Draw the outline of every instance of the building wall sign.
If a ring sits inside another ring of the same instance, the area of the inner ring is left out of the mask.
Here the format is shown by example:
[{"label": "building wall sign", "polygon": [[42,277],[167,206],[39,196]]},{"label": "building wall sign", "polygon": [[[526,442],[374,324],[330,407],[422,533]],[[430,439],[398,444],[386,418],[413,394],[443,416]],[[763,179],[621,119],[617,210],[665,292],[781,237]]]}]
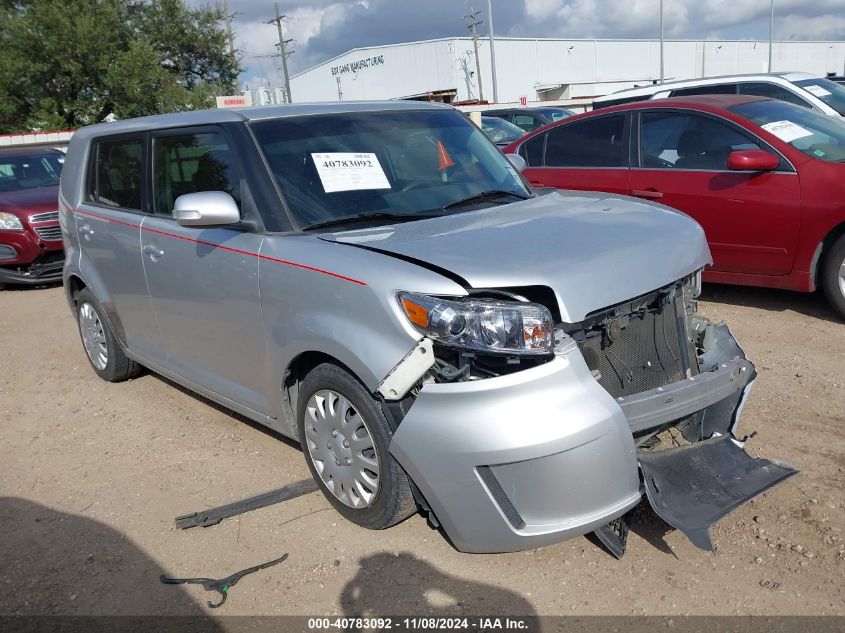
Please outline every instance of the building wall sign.
[{"label": "building wall sign", "polygon": [[220,96],[216,97],[216,104],[218,108],[231,108],[248,107],[252,106],[252,99],[251,94],[247,93],[248,94],[240,95]]},{"label": "building wall sign", "polygon": [[331,72],[332,76],[336,76],[351,72],[356,73],[365,68],[369,68],[385,64],[384,63],[384,55],[375,55],[375,56],[363,58],[359,60],[342,64],[332,67]]}]

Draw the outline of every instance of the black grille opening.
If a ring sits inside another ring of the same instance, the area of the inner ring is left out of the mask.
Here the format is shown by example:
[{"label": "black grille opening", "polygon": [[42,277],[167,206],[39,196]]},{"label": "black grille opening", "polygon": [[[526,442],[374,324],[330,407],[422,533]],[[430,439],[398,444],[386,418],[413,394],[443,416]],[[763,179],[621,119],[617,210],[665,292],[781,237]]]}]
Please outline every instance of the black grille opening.
[{"label": "black grille opening", "polygon": [[679,331],[679,320],[676,315],[674,302],[666,300],[665,295],[661,295],[636,311],[626,315],[608,317],[602,324],[582,333],[576,339],[586,363],[601,385],[614,397],[623,397],[660,387],[683,379],[686,374],[684,355],[681,346],[686,334]]}]

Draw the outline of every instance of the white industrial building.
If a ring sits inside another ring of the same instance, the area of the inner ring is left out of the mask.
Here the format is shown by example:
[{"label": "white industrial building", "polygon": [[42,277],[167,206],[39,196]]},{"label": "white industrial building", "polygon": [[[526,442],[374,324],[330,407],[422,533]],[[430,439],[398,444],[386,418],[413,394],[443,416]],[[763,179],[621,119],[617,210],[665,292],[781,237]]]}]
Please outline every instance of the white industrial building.
[{"label": "white industrial building", "polygon": [[[354,49],[293,76],[291,82],[292,99],[296,102],[380,99],[433,99],[451,102],[481,100],[494,102],[489,39],[479,39],[479,58],[481,69],[481,93],[477,80],[472,38],[457,37]],[[496,59],[498,103],[551,101],[588,104],[593,97],[657,80],[660,76],[660,44],[658,40],[617,40],[496,38],[494,42]],[[664,72],[666,80],[730,74],[766,72],[768,68],[768,41],[667,40],[664,45]],[[824,75],[845,73],[845,42],[821,42],[776,41],[773,46],[772,71],[798,70]]]}]

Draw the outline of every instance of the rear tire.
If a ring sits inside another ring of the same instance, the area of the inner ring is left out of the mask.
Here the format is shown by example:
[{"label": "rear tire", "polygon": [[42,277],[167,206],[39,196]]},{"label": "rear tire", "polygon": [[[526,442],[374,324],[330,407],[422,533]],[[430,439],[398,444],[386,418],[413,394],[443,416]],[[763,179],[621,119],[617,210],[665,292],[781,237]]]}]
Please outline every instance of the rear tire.
[{"label": "rear tire", "polygon": [[842,235],[833,245],[825,257],[821,273],[822,286],[829,303],[840,318],[845,319],[845,235]]},{"label": "rear tire", "polygon": [[297,420],[298,430],[305,459],[311,473],[326,498],[341,515],[360,526],[370,529],[384,529],[402,521],[417,510],[408,477],[388,450],[392,434],[380,405],[352,375],[337,365],[325,363],[313,369],[302,382],[299,389]]},{"label": "rear tire", "polygon": [[84,288],[75,296],[77,322],[84,350],[90,364],[99,377],[110,382],[121,382],[139,374],[142,367],[126,356],[104,317],[102,308],[88,288]]}]

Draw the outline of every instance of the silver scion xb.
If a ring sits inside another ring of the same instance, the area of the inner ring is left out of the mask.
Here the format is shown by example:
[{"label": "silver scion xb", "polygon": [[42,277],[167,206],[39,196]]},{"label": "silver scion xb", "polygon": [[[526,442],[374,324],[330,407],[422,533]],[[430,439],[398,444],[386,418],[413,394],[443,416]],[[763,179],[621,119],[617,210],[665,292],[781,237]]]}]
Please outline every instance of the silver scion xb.
[{"label": "silver scion xb", "polygon": [[300,442],[307,464],[326,497],[344,517],[367,528],[386,528],[422,509],[460,551],[497,552],[531,548],[593,531],[617,553],[624,547],[625,514],[646,497],[657,513],[703,548],[711,548],[708,527],[737,506],[795,472],[781,463],[749,457],[737,432],[739,415],[756,373],[727,328],[696,314],[701,269],[711,261],[703,231],[692,219],[664,207],[607,193],[533,193],[519,173],[517,156],[509,160],[471,123],[451,107],[410,102],[303,105],[181,113],[93,126],[79,130],[71,141],[61,182],[61,223],[67,256],[63,281],[93,371],[108,381],[126,380],[145,367]]}]

